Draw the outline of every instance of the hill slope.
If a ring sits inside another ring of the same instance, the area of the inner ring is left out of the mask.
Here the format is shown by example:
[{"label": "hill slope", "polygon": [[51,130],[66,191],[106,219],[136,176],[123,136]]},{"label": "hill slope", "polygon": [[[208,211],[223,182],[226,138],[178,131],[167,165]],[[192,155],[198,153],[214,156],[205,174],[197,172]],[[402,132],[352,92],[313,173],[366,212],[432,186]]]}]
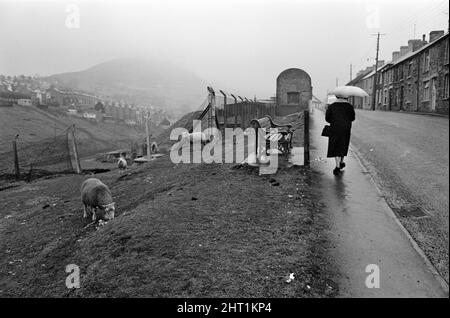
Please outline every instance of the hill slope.
[{"label": "hill slope", "polygon": [[58,74],[50,76],[50,80],[56,80],[58,84],[68,88],[94,92],[115,99],[122,99],[145,105],[152,105],[169,109],[186,111],[195,109],[204,98],[206,90],[206,83],[190,72],[167,63],[152,61],[136,58],[127,58],[125,59],[118,59],[96,65],[83,71]]}]

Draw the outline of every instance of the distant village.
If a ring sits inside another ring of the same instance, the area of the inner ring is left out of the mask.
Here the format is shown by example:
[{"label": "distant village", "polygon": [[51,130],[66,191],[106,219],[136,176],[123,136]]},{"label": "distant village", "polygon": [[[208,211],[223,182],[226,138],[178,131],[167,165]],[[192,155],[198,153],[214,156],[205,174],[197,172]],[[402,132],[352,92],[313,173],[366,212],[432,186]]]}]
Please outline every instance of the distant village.
[{"label": "distant village", "polygon": [[0,107],[12,107],[16,105],[33,107],[37,107],[43,109],[53,109],[71,116],[76,116],[94,122],[109,122],[133,126],[144,126],[147,116],[152,124],[163,126],[170,126],[169,120],[170,116],[165,110],[150,106],[137,105],[133,103],[121,100],[117,101],[79,91],[59,88],[55,83],[50,82],[46,79],[38,76],[12,76],[0,75]]},{"label": "distant village", "polygon": [[347,85],[357,86],[365,90],[370,96],[364,98],[354,97],[351,102],[357,108],[366,109],[449,114],[449,32],[441,31],[430,31],[427,42],[425,33],[421,39],[411,39],[407,41],[407,45],[401,46],[398,51],[392,52],[392,58],[389,62],[379,61],[377,67],[374,65],[358,72],[355,77]]}]

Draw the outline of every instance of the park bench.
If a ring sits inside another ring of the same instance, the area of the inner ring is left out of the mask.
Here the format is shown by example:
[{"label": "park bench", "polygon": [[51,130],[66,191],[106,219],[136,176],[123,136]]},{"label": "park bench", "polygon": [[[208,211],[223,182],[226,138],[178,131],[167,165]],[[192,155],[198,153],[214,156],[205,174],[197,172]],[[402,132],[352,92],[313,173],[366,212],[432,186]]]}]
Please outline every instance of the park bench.
[{"label": "park bench", "polygon": [[[272,119],[269,115],[263,117],[258,119],[254,119],[250,122],[250,126],[256,130],[256,140],[258,140],[258,132],[261,128],[264,132],[264,138],[266,142],[265,144],[266,154],[269,154],[269,149],[271,149],[271,141],[278,141],[278,149],[282,154],[287,155],[289,154],[292,147],[292,137],[294,131],[291,124],[282,125],[274,123]],[[257,145],[254,146],[257,147]]]}]

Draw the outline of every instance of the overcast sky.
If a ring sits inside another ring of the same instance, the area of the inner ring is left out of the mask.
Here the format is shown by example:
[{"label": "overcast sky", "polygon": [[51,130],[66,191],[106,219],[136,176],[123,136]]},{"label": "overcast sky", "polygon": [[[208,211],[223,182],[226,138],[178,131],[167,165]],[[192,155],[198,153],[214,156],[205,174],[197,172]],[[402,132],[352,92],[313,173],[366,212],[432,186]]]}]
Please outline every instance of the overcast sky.
[{"label": "overcast sky", "polygon": [[[353,76],[360,69],[373,63],[375,57],[376,37],[371,35],[379,31],[387,35],[381,36],[380,59],[390,59],[391,52],[406,44],[415,34],[417,39],[433,30],[448,30],[448,5],[446,0],[334,1],[265,0],[151,1],[16,1],[0,0],[0,74],[15,75],[51,74],[85,69],[98,63],[121,57],[142,57],[163,59],[188,69],[214,86],[247,96],[268,97],[275,93],[275,78],[283,69],[294,67],[303,69],[311,75],[315,95],[320,98],[324,97],[326,90],[335,87],[337,77],[341,85],[346,83],[350,76],[350,64],[353,64]],[[79,9],[79,26],[75,17]]]}]

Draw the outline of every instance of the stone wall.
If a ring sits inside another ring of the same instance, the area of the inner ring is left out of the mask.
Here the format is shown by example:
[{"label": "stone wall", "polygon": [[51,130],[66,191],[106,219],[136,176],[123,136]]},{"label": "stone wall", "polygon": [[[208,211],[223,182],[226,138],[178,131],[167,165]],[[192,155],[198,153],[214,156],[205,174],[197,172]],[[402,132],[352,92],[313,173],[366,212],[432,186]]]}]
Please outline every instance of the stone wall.
[{"label": "stone wall", "polygon": [[[303,70],[295,68],[284,70],[277,78],[276,101],[277,101],[276,112],[277,116],[283,116],[308,109],[310,101],[312,98],[312,89],[310,76]],[[292,100],[288,100],[288,93],[293,96]],[[294,95],[298,94],[298,98]]]}]

